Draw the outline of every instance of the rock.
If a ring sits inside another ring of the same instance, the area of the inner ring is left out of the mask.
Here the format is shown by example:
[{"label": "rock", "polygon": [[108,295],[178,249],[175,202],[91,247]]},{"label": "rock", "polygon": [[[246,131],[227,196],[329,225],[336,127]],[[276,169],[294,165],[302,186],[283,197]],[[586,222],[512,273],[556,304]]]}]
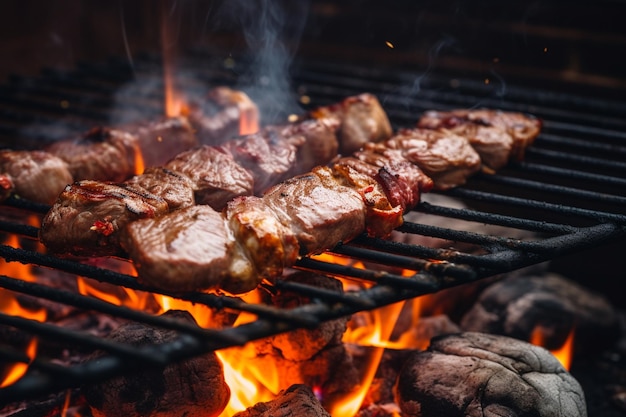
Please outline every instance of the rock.
[{"label": "rock", "polygon": [[434,338],[427,351],[417,352],[407,360],[398,378],[396,389],[396,400],[406,417],[587,417],[587,412],[584,394],[579,384],[547,350],[513,338],[472,332]]}]

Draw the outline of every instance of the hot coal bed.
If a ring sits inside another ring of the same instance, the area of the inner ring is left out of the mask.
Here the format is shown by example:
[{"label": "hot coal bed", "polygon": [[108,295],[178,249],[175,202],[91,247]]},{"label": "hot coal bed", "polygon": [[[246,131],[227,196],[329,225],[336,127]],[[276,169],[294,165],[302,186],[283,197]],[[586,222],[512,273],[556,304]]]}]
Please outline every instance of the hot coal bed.
[{"label": "hot coal bed", "polygon": [[[186,48],[176,65],[185,76],[178,80],[181,90],[202,95],[209,86],[226,85],[246,89],[270,122],[365,91],[378,95],[395,128],[413,126],[423,111],[482,107],[525,112],[543,119],[542,133],[521,162],[511,164],[496,174],[477,174],[467,185],[427,198],[399,230],[408,239],[387,241],[362,236],[331,251],[367,265],[365,269],[312,258],[300,259],[295,268],[374,284],[350,294],[284,280],[267,287],[268,293],[292,291],[311,301],[294,309],[247,302],[235,297],[197,293],[173,295],[230,314],[246,311],[259,317],[255,322],[219,330],[201,330],[139,311],[130,311],[44,283],[28,283],[19,276],[1,276],[1,287],[52,303],[179,331],[180,336],[171,342],[135,350],[92,336],[88,330],[22,319],[2,313],[2,324],[10,336],[2,345],[3,362],[30,362],[29,371],[20,381],[0,390],[2,406],[30,400],[32,405],[18,415],[43,415],[60,407],[66,397],[65,392],[127,372],[131,364],[138,369],[172,363],[210,351],[246,343],[298,328],[314,328],[331,320],[429,294],[442,294],[442,299],[457,300],[449,291],[486,286],[496,277],[525,271],[562,274],[590,291],[602,294],[622,317],[624,304],[620,283],[626,271],[623,256],[626,232],[625,193],[626,103],[618,98],[625,87],[613,50],[626,42],[625,36],[610,25],[621,6],[604,4],[593,7],[614,7],[602,28],[592,19],[583,19],[587,4],[569,4],[565,15],[552,4],[514,5],[506,12],[486,3],[471,11],[456,3],[425,7],[399,2],[383,7],[376,4],[312,2],[300,34],[301,54],[273,56],[281,65],[267,69],[266,56],[245,53],[245,40],[228,27],[211,39],[215,45]],[[73,68],[47,69],[35,76],[22,76],[16,69],[2,86],[0,132],[2,147],[34,149],[98,125],[146,119],[163,114],[163,55],[137,52],[130,61],[123,53],[110,60],[75,64]],[[610,336],[594,334],[577,343],[585,347],[575,359],[571,371],[585,391],[589,415],[623,415],[626,375],[623,328],[614,328]],[[121,288],[154,291],[137,283],[135,278],[101,263],[72,261],[40,253],[36,247],[37,227],[27,224],[28,215],[41,216],[49,208],[13,197],[2,205],[2,236],[20,235],[22,249],[1,245],[2,259],[94,279]],[[108,355],[105,360],[60,366],[64,348],[75,345],[81,353],[103,349]],[[50,357],[26,358],[20,332],[34,335],[54,346]],[[451,222],[480,225],[469,231]],[[266,94],[277,82],[283,94]],[[408,278],[398,273],[402,269],[418,271]],[[452,309],[449,316],[460,321],[461,313]],[[444,248],[436,245],[440,240],[454,242]],[[470,309],[461,300],[455,310]]]}]

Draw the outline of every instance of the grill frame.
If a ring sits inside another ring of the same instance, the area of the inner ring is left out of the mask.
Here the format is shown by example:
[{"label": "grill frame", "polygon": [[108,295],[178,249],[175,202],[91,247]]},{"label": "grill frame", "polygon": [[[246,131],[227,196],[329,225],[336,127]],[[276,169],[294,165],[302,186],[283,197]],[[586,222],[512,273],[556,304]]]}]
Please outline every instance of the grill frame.
[{"label": "grill frame", "polygon": [[[456,79],[430,74],[422,80],[417,96],[410,75],[399,71],[391,73],[348,66],[309,62],[295,69],[293,76],[297,91],[311,98],[311,106],[331,103],[349,95],[365,91],[379,95],[395,127],[414,124],[420,112],[429,109],[443,110],[476,105],[532,113],[544,119],[544,130],[524,161],[512,164],[496,175],[478,175],[465,186],[442,193],[475,204],[478,208],[457,209],[423,202],[415,210],[421,213],[538,232],[547,236],[531,241],[487,235],[408,222],[399,231],[482,245],[492,253],[481,255],[362,237],[336,247],[332,253],[384,265],[422,270],[410,278],[397,275],[384,268],[361,269],[307,258],[298,261],[295,268],[330,274],[373,284],[371,288],[343,294],[278,280],[273,289],[296,291],[311,298],[311,303],[287,311],[264,305],[247,303],[238,298],[212,294],[166,294],[216,308],[249,312],[260,317],[255,322],[221,330],[201,330],[160,317],[131,310],[63,290],[25,282],[16,277],[0,276],[0,287],[102,313],[181,331],[180,339],[163,345],[130,349],[47,323],[42,324],[0,313],[0,323],[44,337],[57,337],[109,352],[105,359],[65,367],[40,358],[30,362],[30,372],[14,385],[0,389],[0,405],[56,393],[147,366],[162,366],[211,350],[234,346],[297,328],[309,328],[326,321],[476,281],[605,244],[626,241],[625,194],[618,191],[626,182],[617,173],[626,171],[618,156],[625,155],[626,124],[618,118],[626,113],[626,103],[536,90],[526,87],[507,86],[506,95],[498,95],[498,88],[467,79]],[[37,79],[14,78],[1,95],[0,137],[8,138],[33,121],[42,123],[70,120],[68,126],[44,138],[35,131],[22,144],[27,146],[61,138],[67,127],[79,131],[111,119],[110,112],[93,110],[101,104],[111,105],[110,88],[144,76],[151,79],[160,73],[160,60],[153,55],[137,62],[132,74],[122,61],[79,66],[73,73],[48,71]],[[137,290],[164,293],[138,284],[132,276],[76,261],[0,245],[1,258],[51,268]],[[209,85],[236,85],[235,71],[218,64],[199,79]],[[23,224],[1,221],[0,230],[36,239],[37,228]],[[4,204],[12,209],[41,215],[48,207],[13,198]],[[75,111],[58,105],[58,96],[79,100],[87,84],[89,99]],[[28,363],[24,353],[2,346],[0,358]],[[547,173],[558,183],[546,188],[535,179],[524,178],[529,172],[535,176]],[[135,117],[145,117],[146,108],[131,102]],[[577,188],[557,182],[577,178],[585,187]],[[525,194],[529,191],[546,200],[515,197],[517,193]],[[589,152],[618,155],[611,159],[588,156]],[[561,199],[585,202],[582,207],[557,202]],[[568,145],[573,137],[574,146],[561,153],[551,148]],[[519,213],[540,212],[539,219],[520,217]],[[602,137],[602,143],[584,141],[592,135]],[[484,211],[483,204],[498,205],[497,211]],[[159,104],[150,106],[146,111],[158,113],[161,109]],[[567,222],[554,222],[564,214],[568,216]],[[585,169],[570,169],[572,161]],[[158,93],[148,99],[160,103]],[[186,88],[203,87],[195,84]]]}]

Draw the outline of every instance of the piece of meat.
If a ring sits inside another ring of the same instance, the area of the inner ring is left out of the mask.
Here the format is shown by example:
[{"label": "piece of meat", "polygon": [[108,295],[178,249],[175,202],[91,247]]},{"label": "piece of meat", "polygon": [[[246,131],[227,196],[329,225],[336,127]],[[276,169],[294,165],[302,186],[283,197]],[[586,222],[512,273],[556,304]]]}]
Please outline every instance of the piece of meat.
[{"label": "piece of meat", "polygon": [[139,144],[136,136],[126,131],[101,127],[95,127],[84,134],[70,140],[59,141],[47,147],[46,151],[62,159],[67,165],[72,178],[120,182],[135,174],[137,169],[136,162],[136,156],[140,151]]},{"label": "piece of meat", "polygon": [[165,289],[176,291],[191,291],[200,288],[219,287],[225,277],[233,275],[248,275],[254,272],[250,261],[239,255],[237,243],[227,227],[225,219],[220,213],[207,206],[193,206],[178,210],[168,215],[160,217],[154,221],[141,220],[130,223],[123,234],[121,243],[137,268],[142,271],[138,278],[142,282]]},{"label": "piece of meat", "polygon": [[[199,145],[196,128],[187,117],[180,116],[178,117],[168,117],[158,118],[154,120],[145,120],[119,127],[118,129],[131,133],[136,137],[137,144],[143,160],[143,164],[145,168],[160,166],[169,160],[172,156]],[[141,170],[136,170],[128,174],[124,179],[135,174],[141,174]],[[94,179],[96,178],[82,177],[80,179]],[[206,116],[205,121],[210,118]]]},{"label": "piece of meat", "polygon": [[245,92],[223,86],[211,89],[202,100],[193,102],[189,105],[188,117],[196,132],[200,144],[217,145],[233,137],[255,133],[258,129],[260,116],[258,108]]},{"label": "piece of meat", "polygon": [[251,174],[236,161],[230,153],[219,147],[205,145],[179,154],[165,164],[164,168],[188,177],[192,181],[196,203],[209,205],[218,210],[222,208],[226,202],[237,196],[252,194],[254,187],[254,179]]},{"label": "piece of meat", "polygon": [[338,134],[340,145],[340,153],[344,155],[350,154],[360,149],[367,142],[377,142],[389,138],[393,132],[386,113],[375,95],[368,93],[363,93],[359,95],[349,97],[338,103],[320,107],[308,113],[304,118],[325,119],[335,119],[339,124]]},{"label": "piece of meat", "polygon": [[414,128],[412,129],[401,129],[392,138],[385,142],[384,146],[392,149],[399,150],[407,160],[419,166],[433,181],[436,189],[443,190],[463,185],[470,176],[480,169],[481,158],[470,144],[467,139],[449,131]]},{"label": "piece of meat", "polygon": [[67,185],[54,206],[43,219],[40,231],[40,240],[51,252],[84,256],[93,256],[120,255],[119,233],[116,232],[132,220],[157,216],[168,212],[168,206],[164,199],[139,189],[112,184],[86,180]]},{"label": "piece of meat", "polygon": [[446,112],[440,111],[427,111],[420,119],[417,126],[422,128],[435,129],[448,129],[467,138],[480,155],[484,165],[491,170],[499,169],[512,159],[520,160],[524,158],[525,149],[532,144],[540,132],[542,122],[535,117],[521,113],[487,109],[471,110],[459,109]]},{"label": "piece of meat", "polygon": [[8,197],[9,193],[14,193],[23,198],[47,204],[52,204],[62,189],[73,180],[66,163],[59,158],[49,153],[42,151],[0,151],[0,185],[1,191],[0,196]]},{"label": "piece of meat", "polygon": [[194,185],[192,181],[189,177],[163,167],[154,167],[146,169],[141,175],[134,176],[123,183],[133,189],[141,189],[145,190],[151,194],[156,195],[164,199],[168,206],[169,211],[193,205],[195,204],[194,191]]}]

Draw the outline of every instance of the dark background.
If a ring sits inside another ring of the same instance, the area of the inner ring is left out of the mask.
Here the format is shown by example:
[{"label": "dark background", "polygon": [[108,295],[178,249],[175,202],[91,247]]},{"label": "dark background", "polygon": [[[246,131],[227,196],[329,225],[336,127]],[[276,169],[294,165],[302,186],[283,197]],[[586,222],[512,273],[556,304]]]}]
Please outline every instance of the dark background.
[{"label": "dark background", "polygon": [[[180,55],[192,47],[237,54],[247,50],[257,53],[284,47],[289,66],[301,59],[327,59],[370,66],[405,68],[418,74],[428,71],[448,72],[491,82],[518,82],[577,92],[620,97],[626,90],[626,69],[623,59],[626,48],[626,38],[623,21],[626,7],[623,1],[426,1],[392,0],[383,2],[370,0],[312,1],[246,0],[214,1],[186,0],[85,2],[78,0],[8,0],[0,3],[0,82],[12,74],[33,75],[45,67],[71,68],[81,61],[100,61],[112,56],[123,57],[131,63],[134,55],[146,50],[161,51],[164,47]],[[169,34],[167,44],[162,42],[162,16],[166,17]]]}]

